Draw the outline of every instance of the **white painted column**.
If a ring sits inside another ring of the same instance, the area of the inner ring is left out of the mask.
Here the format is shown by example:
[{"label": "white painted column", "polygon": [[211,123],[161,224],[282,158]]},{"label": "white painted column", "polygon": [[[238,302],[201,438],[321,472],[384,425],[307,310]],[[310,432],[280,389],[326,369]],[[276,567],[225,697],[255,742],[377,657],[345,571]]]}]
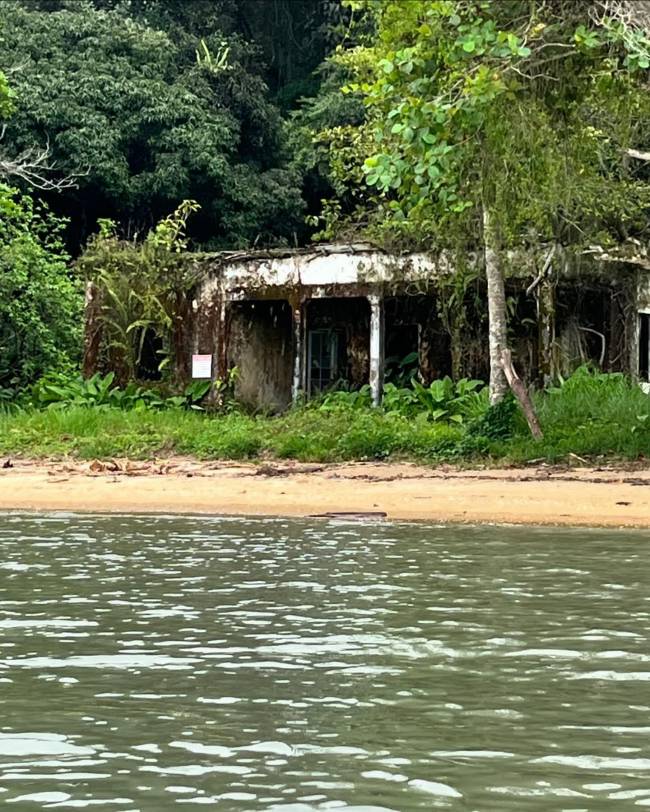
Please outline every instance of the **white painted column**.
[{"label": "white painted column", "polygon": [[217,327],[214,345],[213,370],[213,382],[218,379],[225,381],[227,377],[228,369],[227,326],[228,309],[228,304],[224,296],[219,299],[218,308],[216,316],[217,320]]},{"label": "white painted column", "polygon": [[305,324],[305,304],[298,303],[298,304],[291,303],[292,307],[293,329],[293,368],[292,393],[292,402],[295,406],[300,399],[303,389],[305,347],[304,346]]},{"label": "white painted column", "polygon": [[371,294],[367,296],[370,304],[370,344],[369,351],[370,369],[369,380],[372,396],[373,406],[378,407],[381,403],[383,395],[384,375],[384,362],[385,358],[384,345],[385,323],[383,297],[378,294]]},{"label": "white painted column", "polygon": [[[627,323],[629,366],[629,372],[634,379],[639,379],[639,370],[641,353],[646,352],[646,348],[640,346],[642,313],[647,312],[646,308],[648,304],[649,295],[648,286],[642,278],[638,276],[634,292],[632,305],[628,308]],[[650,347],[648,347],[648,352],[650,352]]]}]

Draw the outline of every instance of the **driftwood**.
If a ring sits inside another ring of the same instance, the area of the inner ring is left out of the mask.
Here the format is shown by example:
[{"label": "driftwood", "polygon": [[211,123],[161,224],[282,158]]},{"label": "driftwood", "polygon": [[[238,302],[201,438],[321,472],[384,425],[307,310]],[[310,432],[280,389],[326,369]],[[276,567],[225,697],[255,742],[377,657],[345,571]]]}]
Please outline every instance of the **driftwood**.
[{"label": "driftwood", "polygon": [[643,161],[650,161],[650,152],[633,149],[626,149],[626,154],[631,157]]},{"label": "driftwood", "polygon": [[513,366],[511,352],[509,349],[502,349],[500,353],[500,362],[511,390],[519,402],[521,406],[533,437],[538,440],[543,438],[543,434],[530,397],[526,388]]}]

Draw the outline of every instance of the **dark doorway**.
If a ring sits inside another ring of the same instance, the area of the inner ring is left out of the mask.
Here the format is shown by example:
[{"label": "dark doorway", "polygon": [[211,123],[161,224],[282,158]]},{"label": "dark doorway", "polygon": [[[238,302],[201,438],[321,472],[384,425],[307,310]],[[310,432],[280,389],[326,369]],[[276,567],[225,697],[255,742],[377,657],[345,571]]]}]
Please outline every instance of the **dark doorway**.
[{"label": "dark doorway", "polygon": [[144,328],[136,331],[135,339],[138,343],[136,346],[136,356],[138,359],[136,371],[136,376],[137,380],[156,381],[161,380],[162,376],[160,365],[163,359],[163,342],[160,336],[151,328]]},{"label": "dark doorway", "polygon": [[644,381],[650,381],[650,313],[639,313],[639,378]]},{"label": "dark doorway", "polygon": [[342,332],[334,329],[317,329],[308,331],[308,340],[307,355],[308,359],[307,374],[307,389],[310,396],[323,392],[330,388],[343,377],[345,370],[345,339]]},{"label": "dark doorway", "polygon": [[385,341],[385,381],[401,386],[408,384],[412,378],[417,375],[419,367],[419,329],[417,324],[404,324],[387,331]]},{"label": "dark doorway", "polygon": [[306,306],[306,334],[305,338],[306,368],[305,382],[307,395],[314,395],[338,385],[356,389],[369,381],[369,332],[370,308],[367,299],[361,297],[333,298],[311,299]]}]

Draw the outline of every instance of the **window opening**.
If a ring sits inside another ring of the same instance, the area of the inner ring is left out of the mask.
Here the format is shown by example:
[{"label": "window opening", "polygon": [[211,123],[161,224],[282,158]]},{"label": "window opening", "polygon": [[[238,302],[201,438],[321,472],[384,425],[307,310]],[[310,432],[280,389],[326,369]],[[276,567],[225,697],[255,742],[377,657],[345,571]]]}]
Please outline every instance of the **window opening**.
[{"label": "window opening", "polygon": [[308,391],[311,396],[327,390],[338,378],[338,354],[339,338],[337,333],[331,330],[319,329],[309,331],[308,354]]}]

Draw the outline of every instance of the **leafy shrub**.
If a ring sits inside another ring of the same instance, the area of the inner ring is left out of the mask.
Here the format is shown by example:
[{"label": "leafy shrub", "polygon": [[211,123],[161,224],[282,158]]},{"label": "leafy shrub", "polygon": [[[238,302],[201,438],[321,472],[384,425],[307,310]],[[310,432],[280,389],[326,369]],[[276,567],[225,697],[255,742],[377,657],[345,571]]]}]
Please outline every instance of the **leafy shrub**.
[{"label": "leafy shrub", "polygon": [[464,423],[468,417],[475,417],[486,409],[488,404],[487,395],[487,389],[482,381],[463,378],[455,383],[447,376],[441,379],[434,380],[427,388],[414,379],[412,383],[414,391],[421,405],[427,412],[431,420]]},{"label": "leafy shrub", "polygon": [[515,417],[517,413],[517,403],[510,392],[504,399],[493,405],[489,405],[484,413],[468,424],[467,434],[476,438],[481,437],[491,440],[505,440],[513,435],[515,428]]},{"label": "leafy shrub", "polygon": [[366,384],[357,390],[349,389],[335,389],[324,394],[320,399],[313,401],[314,407],[324,412],[329,412],[344,409],[361,409],[370,408],[372,404],[371,390],[369,385]]},{"label": "leafy shrub", "polygon": [[419,356],[417,352],[412,352],[400,359],[399,356],[390,356],[385,359],[385,377],[387,382],[401,388],[409,386],[418,373],[419,367]]},{"label": "leafy shrub", "polygon": [[112,371],[103,376],[97,373],[87,380],[80,375],[71,376],[61,373],[47,375],[32,387],[31,399],[33,405],[39,408],[60,408],[74,406],[93,408],[112,408],[145,410],[167,408],[188,408],[201,411],[200,402],[208,392],[211,385],[211,381],[195,381],[188,385],[181,395],[165,395],[161,389],[146,388],[136,383],[131,383],[122,388],[113,385],[115,376]]},{"label": "leafy shrub", "polygon": [[[461,424],[481,416],[488,407],[488,388],[479,380],[462,379],[455,383],[448,377],[433,381],[427,388],[413,378],[404,387],[391,382],[385,383],[382,404],[383,411],[387,414],[413,418],[419,414],[426,414],[428,419],[434,422],[449,422]],[[341,410],[362,410],[371,407],[371,390],[367,384],[356,390],[337,390],[326,393],[320,400],[312,403],[313,407],[325,412]]]},{"label": "leafy shrub", "polygon": [[415,391],[412,387],[398,386],[392,383],[387,383],[384,388],[384,392],[382,404],[384,411],[389,414],[396,414],[408,416],[416,413],[420,410],[419,401]]},{"label": "leafy shrub", "polygon": [[81,343],[81,318],[83,303],[81,285],[71,275],[67,265],[69,258],[65,250],[62,235],[65,223],[34,202],[30,197],[0,183],[0,386],[5,392],[4,401],[13,398],[18,391],[47,371],[60,368],[78,357]]}]

